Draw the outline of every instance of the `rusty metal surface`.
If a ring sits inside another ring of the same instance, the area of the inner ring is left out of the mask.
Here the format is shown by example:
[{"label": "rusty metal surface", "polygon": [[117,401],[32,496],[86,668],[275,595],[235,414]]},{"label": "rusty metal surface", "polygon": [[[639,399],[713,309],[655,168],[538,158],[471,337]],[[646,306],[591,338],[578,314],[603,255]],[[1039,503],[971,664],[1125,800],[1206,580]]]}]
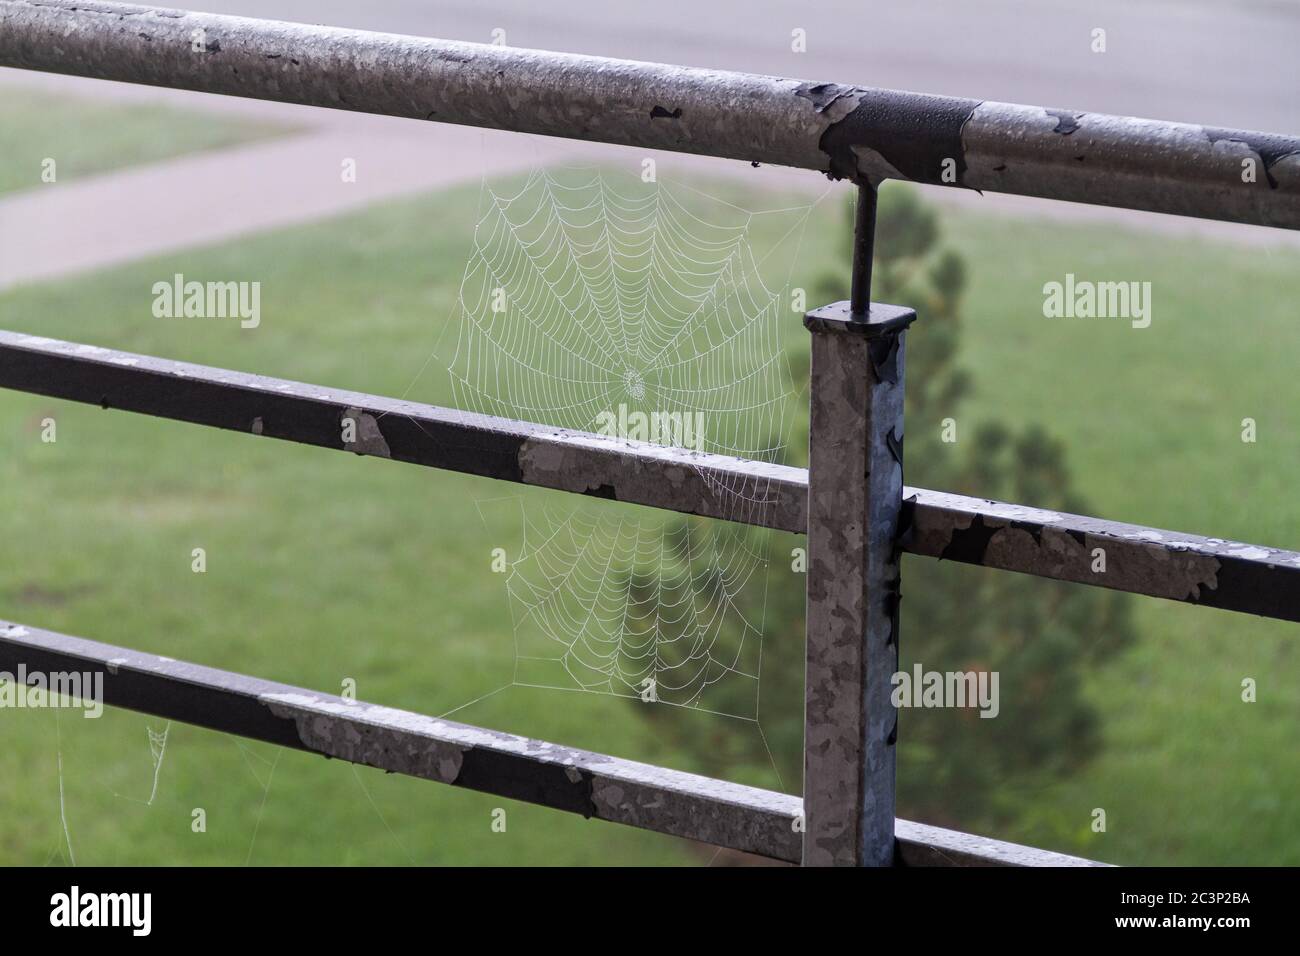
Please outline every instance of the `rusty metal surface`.
[{"label": "rusty metal surface", "polygon": [[809,314],[811,349],[804,769],[805,865],[893,866],[897,712],[891,701],[891,676],[898,671],[899,554],[897,544],[901,507],[905,328],[916,316],[912,310],[872,303],[867,316],[851,316],[847,302]]},{"label": "rusty metal surface", "polygon": [[[103,674],[103,703],[333,758],[739,850],[793,863],[799,861],[801,840],[796,825],[802,806],[798,797],[740,785],[317,692],[0,620],[0,670],[14,675],[23,664],[29,675],[68,672]],[[1089,861],[898,820],[900,859],[913,865],[1089,865]]]},{"label": "rusty metal surface", "polygon": [[[707,455],[318,386],[172,361],[0,330],[0,387],[335,449],[365,453],[470,474],[593,495],[798,533],[807,528],[807,470]],[[1176,532],[905,486],[903,495],[903,552],[1300,622],[1300,552]],[[360,417],[354,446],[342,442],[342,418]],[[1096,548],[1106,551],[1106,573],[1092,572]]]},{"label": "rusty metal surface", "polygon": [[[0,0],[0,65],[170,87],[806,168],[865,184],[886,178],[1300,229],[1300,139],[1289,136],[818,82],[278,22],[88,0]],[[1254,165],[1253,182],[1243,178],[1243,160]]]}]

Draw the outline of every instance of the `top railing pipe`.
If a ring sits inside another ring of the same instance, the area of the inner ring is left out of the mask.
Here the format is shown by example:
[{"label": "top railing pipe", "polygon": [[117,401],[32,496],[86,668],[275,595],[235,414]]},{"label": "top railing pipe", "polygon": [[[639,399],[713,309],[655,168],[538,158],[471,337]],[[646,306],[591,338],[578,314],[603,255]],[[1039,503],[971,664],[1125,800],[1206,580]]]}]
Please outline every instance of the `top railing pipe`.
[{"label": "top railing pipe", "polygon": [[1298,137],[772,77],[84,0],[0,0],[0,66],[5,66],[538,134],[700,154],[816,170],[862,184],[894,179],[1300,229],[1300,141]]}]

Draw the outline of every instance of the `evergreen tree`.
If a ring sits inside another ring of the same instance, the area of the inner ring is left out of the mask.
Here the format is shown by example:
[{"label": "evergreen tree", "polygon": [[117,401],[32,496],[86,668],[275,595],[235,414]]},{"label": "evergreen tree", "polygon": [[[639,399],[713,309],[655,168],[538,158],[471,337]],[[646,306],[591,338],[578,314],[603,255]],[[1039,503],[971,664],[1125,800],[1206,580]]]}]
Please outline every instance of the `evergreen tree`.
[{"label": "evergreen tree", "polygon": [[[976,709],[906,709],[899,712],[898,813],[909,818],[971,830],[988,829],[1022,815],[1026,792],[1077,767],[1099,751],[1100,717],[1082,694],[1085,673],[1130,640],[1128,599],[1118,593],[905,555],[902,574],[901,667],[943,671],[991,670],[999,673],[1000,714],[983,720]],[[910,484],[1056,510],[1088,513],[1086,505],[1072,489],[1063,447],[1039,425],[1018,430],[994,421],[970,427],[958,412],[973,382],[959,362],[965,268],[961,258],[940,246],[937,216],[907,187],[881,191],[875,252],[873,299],[916,307],[919,317],[907,335],[905,475]],[[706,739],[698,736],[699,721],[685,721],[680,708],[634,704],[669,746],[688,756],[699,771],[733,778],[775,764],[786,790],[800,792],[802,772],[805,575],[792,570],[792,550],[805,544],[800,537],[752,529],[737,531],[737,547],[763,548],[769,559],[768,584],[740,596],[747,620],[762,621],[763,651],[758,735],[752,725],[719,719]],[[819,281],[813,299],[824,303],[847,298],[852,210],[845,218],[844,263]],[[635,613],[652,614],[656,581],[650,570],[633,573],[629,586]],[[686,546],[701,519],[683,519],[668,536],[681,562],[701,562]],[[807,463],[807,406],[792,416],[802,430],[785,444],[789,464]],[[726,600],[706,567],[695,567],[697,603]],[[807,349],[790,359],[799,385],[807,385]],[[686,653],[693,643],[688,639],[664,642],[662,654]],[[737,698],[721,708],[733,713],[753,712],[753,701]],[[956,420],[957,441],[944,441],[945,419]],[[725,638],[734,642],[750,636],[735,632]]]}]

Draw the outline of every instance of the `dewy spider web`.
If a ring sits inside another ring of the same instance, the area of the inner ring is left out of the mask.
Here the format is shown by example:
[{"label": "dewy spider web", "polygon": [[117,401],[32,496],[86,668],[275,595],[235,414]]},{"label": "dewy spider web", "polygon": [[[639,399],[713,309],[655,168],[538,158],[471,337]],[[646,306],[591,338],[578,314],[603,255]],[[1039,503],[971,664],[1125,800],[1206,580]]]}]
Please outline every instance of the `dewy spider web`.
[{"label": "dewy spider web", "polygon": [[[773,291],[763,280],[749,240],[756,216],[796,214],[783,239],[801,230],[812,207],[753,214],[690,189],[597,170],[536,171],[517,192],[497,193],[488,188],[460,292],[459,340],[449,368],[458,408],[763,461],[777,461],[783,448],[792,381],[780,343],[780,323],[797,322],[783,288]],[[667,518],[622,505],[585,500],[545,509],[531,506],[522,513],[522,539],[509,555],[506,585],[515,622],[516,683],[638,696],[756,719],[766,561],[754,532],[729,523]],[[763,505],[763,488],[720,488],[750,512]]]}]

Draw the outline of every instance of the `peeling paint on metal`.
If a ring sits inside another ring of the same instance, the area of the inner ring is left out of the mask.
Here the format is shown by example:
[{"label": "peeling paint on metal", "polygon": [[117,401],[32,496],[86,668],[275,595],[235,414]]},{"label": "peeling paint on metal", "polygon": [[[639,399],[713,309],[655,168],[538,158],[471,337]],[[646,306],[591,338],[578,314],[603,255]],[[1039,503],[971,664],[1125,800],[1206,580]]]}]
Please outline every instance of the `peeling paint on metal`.
[{"label": "peeling paint on metal", "polygon": [[1277,189],[1280,183],[1274,174],[1275,167],[1284,160],[1300,156],[1300,143],[1293,137],[1211,127],[1204,127],[1205,133],[1211,143],[1216,145],[1222,142],[1228,142],[1242,145],[1257,157],[1262,166],[1267,181],[1271,189]]},{"label": "peeling paint on metal", "polygon": [[[980,101],[828,84],[803,84],[795,93],[812,101],[819,114],[828,115],[831,121],[819,139],[819,148],[828,156],[828,174],[831,178],[874,183],[884,179],[902,179],[935,184],[961,185],[966,163],[961,133]],[[954,178],[945,180],[946,162],[950,162]]]},{"label": "peeling paint on metal", "polygon": [[[0,65],[381,114],[805,168],[865,184],[889,178],[1300,229],[1300,137],[730,72],[198,13],[170,16],[150,8],[105,2],[0,0]],[[1241,183],[1239,159],[1257,155],[1264,173],[1257,186]],[[201,28],[208,38],[207,56],[193,55],[191,33]],[[955,176],[945,177],[945,159],[955,163]]]},{"label": "peeling paint on metal", "polygon": [[345,428],[350,422],[354,435],[354,441],[343,441],[343,447],[347,450],[363,455],[384,458],[392,458],[391,451],[378,422],[375,416],[355,407],[349,407],[343,411],[340,421],[340,435],[346,434]]},{"label": "peeling paint on metal", "polygon": [[802,531],[802,485],[794,480],[802,471],[778,465],[743,460],[615,437],[540,427],[519,446],[518,467],[521,482],[612,500],[655,503],[660,507],[686,513],[756,524],[780,523],[785,529]]},{"label": "peeling paint on metal", "polygon": [[[702,454],[419,404],[107,350],[91,354],[79,351],[76,344],[0,330],[0,386],[101,406],[112,394],[115,408],[244,432],[260,417],[265,435],[336,449],[342,449],[339,418],[362,408],[385,424],[382,435],[393,459],[498,479],[566,490],[797,533],[807,531],[808,474],[802,469]],[[905,490],[900,524],[903,550],[930,557],[983,562],[1009,570],[1300,622],[1300,553],[1047,511],[1026,506],[910,488]],[[951,542],[969,530],[977,514],[993,535],[982,547]],[[810,330],[845,317],[828,306],[805,317]],[[1108,574],[1091,573],[1090,548],[1107,548]],[[1018,526],[1019,537],[997,530]],[[129,365],[114,360],[123,356],[139,360]]]},{"label": "peeling paint on metal", "polygon": [[[703,777],[314,692],[47,631],[0,623],[0,669],[15,669],[19,663],[49,671],[103,669],[105,703],[279,745],[361,762],[396,772],[417,772],[431,779],[525,801],[792,862],[800,859],[802,803],[798,797]],[[898,820],[900,862],[911,865],[1059,865],[1075,859]]]},{"label": "peeling paint on metal", "polygon": [[[911,488],[904,490],[905,508],[912,513],[902,545],[907,552],[1079,583],[1300,622],[1300,554],[1292,552],[1023,507]],[[1093,571],[1096,548],[1106,553],[1105,572]]]},{"label": "peeling paint on metal", "polygon": [[460,774],[466,746],[440,738],[438,721],[400,711],[295,693],[271,693],[261,698],[275,716],[294,721],[305,749],[340,759],[454,785]]},{"label": "peeling paint on metal", "polygon": [[1052,131],[1058,135],[1068,136],[1080,129],[1078,119],[1085,114],[1064,110],[1045,109],[1045,112],[1050,116],[1055,117],[1057,121]]}]

